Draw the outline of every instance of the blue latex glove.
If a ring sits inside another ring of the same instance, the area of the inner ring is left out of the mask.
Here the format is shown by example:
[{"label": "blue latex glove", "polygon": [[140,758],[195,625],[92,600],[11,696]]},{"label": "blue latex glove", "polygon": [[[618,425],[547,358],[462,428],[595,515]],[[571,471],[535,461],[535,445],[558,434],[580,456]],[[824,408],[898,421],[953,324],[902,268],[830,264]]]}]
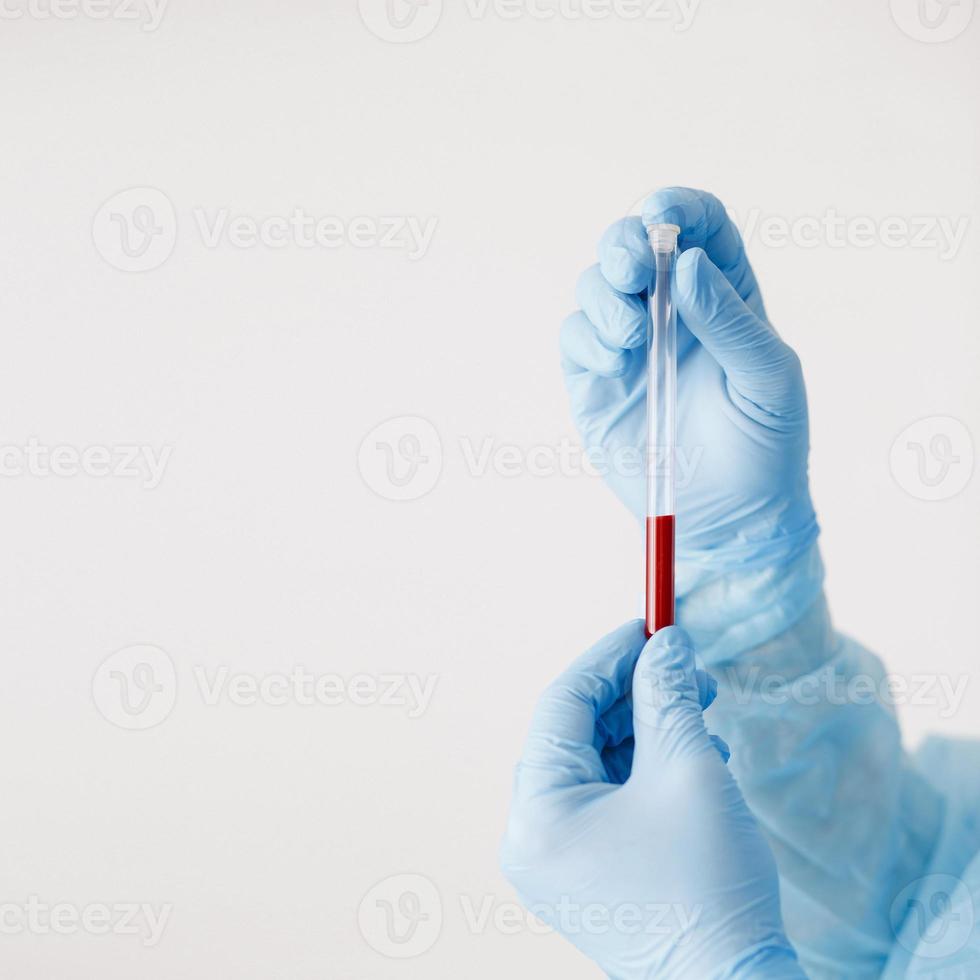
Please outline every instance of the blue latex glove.
[{"label": "blue latex glove", "polygon": [[643,622],[637,620],[606,636],[547,689],[538,705],[515,780],[514,800],[501,853],[502,867],[530,911],[562,933],[613,978],[675,978],[804,977],[782,927],[774,859],[725,764],[728,747],[707,733],[701,711],[713,699],[713,681],[696,669],[689,637],[678,627],[666,628],[645,644]]},{"label": "blue latex glove", "polygon": [[[612,489],[638,518],[645,514],[645,476],[635,454],[646,451],[646,296],[653,265],[643,222],[669,222],[681,228],[674,288],[678,319],[677,595],[697,584],[735,569],[786,566],[807,552],[819,533],[808,489],[808,421],[806,397],[799,360],[768,323],[759,290],[738,232],[719,201],[709,193],[681,188],[658,191],[645,204],[642,216],[619,220],[601,238],[598,263],[580,276],[575,297],[582,309],[566,319],[561,332],[562,363],[574,418],[587,447],[602,455]],[[812,589],[800,602],[814,600]]]}]

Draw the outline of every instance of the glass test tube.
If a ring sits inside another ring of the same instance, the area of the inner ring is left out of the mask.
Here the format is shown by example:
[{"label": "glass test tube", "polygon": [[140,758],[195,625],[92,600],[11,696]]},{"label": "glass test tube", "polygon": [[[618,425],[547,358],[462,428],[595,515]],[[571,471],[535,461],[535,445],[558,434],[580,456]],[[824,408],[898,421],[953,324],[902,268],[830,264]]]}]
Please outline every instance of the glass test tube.
[{"label": "glass test tube", "polygon": [[650,224],[646,229],[654,260],[654,272],[649,295],[649,316],[647,350],[647,459],[646,580],[646,631],[649,636],[659,629],[674,623],[674,582],[675,514],[674,486],[676,390],[676,315],[672,294],[672,278],[677,255],[677,243],[680,227],[670,224]]}]

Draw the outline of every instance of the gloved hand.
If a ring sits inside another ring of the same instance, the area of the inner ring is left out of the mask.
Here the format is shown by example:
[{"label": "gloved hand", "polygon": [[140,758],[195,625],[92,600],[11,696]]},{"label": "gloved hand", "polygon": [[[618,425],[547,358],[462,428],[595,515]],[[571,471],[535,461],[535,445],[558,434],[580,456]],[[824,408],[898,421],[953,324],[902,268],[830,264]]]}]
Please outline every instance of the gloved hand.
[{"label": "gloved hand", "polygon": [[[877,657],[834,631],[822,593],[823,573],[807,479],[808,429],[805,394],[798,359],[769,326],[756,282],[737,232],[716,198],[703,192],[675,188],[655,193],[643,209],[645,221],[675,223],[682,228],[674,291],[679,314],[677,546],[677,621],[694,639],[700,655],[720,680],[713,726],[735,749],[731,768],[773,849],[780,872],[784,922],[808,974],[815,978],[878,978],[896,943],[890,907],[905,886],[926,873],[942,827],[943,801],[905,759],[894,711],[878,699],[839,697],[853,681],[882,685],[885,671]],[[611,485],[636,514],[643,514],[645,475],[616,463],[645,448],[645,291],[651,274],[650,250],[641,218],[629,218],[612,225],[599,245],[600,264],[584,273],[577,287],[581,310],[563,325],[563,364],[575,419],[588,447],[604,449]]]},{"label": "gloved hand", "polygon": [[726,766],[727,746],[707,733],[701,711],[713,700],[713,681],[696,668],[688,634],[676,627],[660,630],[645,646],[643,623],[636,620],[605,637],[549,687],[539,702],[516,777],[512,809],[501,852],[502,867],[529,910],[567,937],[613,978],[799,978],[804,976],[783,931],[774,859]]},{"label": "gloved hand", "polygon": [[799,359],[768,324],[760,293],[738,232],[719,201],[707,192],[671,187],[648,198],[642,217],[628,217],[611,225],[599,244],[599,263],[583,272],[575,295],[581,308],[563,323],[560,342],[563,368],[574,419],[588,449],[601,452],[609,484],[633,513],[642,518],[645,505],[645,470],[636,455],[646,448],[646,292],[651,279],[652,257],[643,222],[669,222],[681,227],[674,290],[678,314],[677,515],[677,588],[679,596],[700,582],[735,569],[785,566],[808,550],[817,537],[817,526],[808,488],[808,422],[806,398]]}]

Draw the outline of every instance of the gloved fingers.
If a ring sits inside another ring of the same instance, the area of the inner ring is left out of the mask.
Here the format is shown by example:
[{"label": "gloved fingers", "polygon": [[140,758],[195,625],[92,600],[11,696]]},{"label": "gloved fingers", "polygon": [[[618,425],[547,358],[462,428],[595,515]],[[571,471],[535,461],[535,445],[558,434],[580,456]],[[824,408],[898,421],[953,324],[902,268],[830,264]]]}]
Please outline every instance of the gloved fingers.
[{"label": "gloved fingers", "polygon": [[[596,732],[596,747],[599,751],[609,779],[613,782],[621,783],[628,777],[632,763],[634,742],[633,727],[633,705],[631,695],[620,699],[600,717]],[[717,683],[711,675],[702,669],[696,669],[694,673],[699,702],[703,712],[713,703],[717,695]],[[720,736],[709,735],[723,762],[727,763],[730,757],[730,748]]]},{"label": "gloved fingers", "polygon": [[718,198],[708,192],[682,187],[669,187],[657,191],[644,202],[641,217],[632,216],[621,219],[610,226],[601,238],[598,251],[602,274],[615,289],[625,293],[640,293],[649,286],[653,264],[645,227],[645,223],[672,223],[681,228],[679,247],[682,251],[692,247],[702,247],[757,316],[766,317],[757,282],[747,257],[739,231]]},{"label": "gloved fingers", "polygon": [[720,200],[709,192],[683,187],[669,187],[657,191],[644,202],[642,213],[643,223],[671,223],[681,228],[679,247],[681,251],[694,247],[702,248],[714,264],[720,269],[739,295],[759,317],[766,318],[757,282],[747,257],[740,233]]},{"label": "gloved fingers", "polygon": [[631,697],[627,696],[619,699],[599,717],[596,727],[596,747],[601,751],[604,747],[618,745],[625,739],[632,736],[633,714]]},{"label": "gloved fingers", "polygon": [[625,373],[629,365],[630,352],[612,348],[603,342],[594,326],[584,312],[578,311],[571,315],[563,322],[560,333],[560,347],[564,370],[570,374],[580,371],[586,371],[607,378],[619,378]]},{"label": "gloved fingers", "polygon": [[727,765],[727,764],[731,756],[730,746],[720,736],[714,735],[710,735],[710,739],[717,750],[723,762]]},{"label": "gloved fingers", "polygon": [[717,682],[713,676],[706,671],[699,668],[695,670],[695,676],[698,687],[699,702],[701,706],[702,710],[706,710],[716,700],[718,688]]},{"label": "gloved fingers", "polygon": [[607,781],[616,785],[622,785],[630,776],[634,751],[634,740],[632,734],[620,744],[603,749],[601,755],[602,761],[605,768]]},{"label": "gloved fingers", "polygon": [[675,297],[678,311],[688,328],[724,371],[731,391],[742,399],[734,399],[740,408],[757,421],[768,423],[774,417],[796,420],[805,410],[804,388],[799,360],[791,348],[780,339],[770,325],[755,314],[743,301],[734,288],[701,248],[690,248],[679,256],[675,273]]},{"label": "gloved fingers", "polygon": [[647,332],[647,314],[645,304],[638,296],[620,291],[611,285],[602,273],[598,265],[593,265],[580,276],[576,288],[576,300],[606,346],[616,349],[635,349],[645,344]]},{"label": "gloved fingers", "polygon": [[654,772],[668,762],[691,757],[712,747],[704,723],[692,643],[687,633],[679,627],[673,626],[657,631],[647,643],[637,662],[633,677],[634,735],[635,740],[634,773]]},{"label": "gloved fingers", "polygon": [[637,658],[643,647],[645,635],[642,620],[635,620],[607,635],[559,676],[544,692],[535,710],[518,769],[515,793],[532,795],[543,791],[605,780],[605,771],[596,742],[596,728],[601,716],[626,694]]},{"label": "gloved fingers", "polygon": [[[595,265],[586,270],[580,277],[576,289],[576,300],[604,347],[631,352],[631,357],[645,359],[648,325],[646,297],[620,291],[609,283],[599,266]],[[687,353],[697,342],[681,321],[677,326],[677,362],[682,362]],[[598,357],[605,371],[607,356],[601,350]],[[566,357],[566,363],[574,363],[573,359]]]},{"label": "gloved fingers", "polygon": [[603,235],[598,246],[599,265],[603,276],[612,287],[623,293],[639,294],[649,286],[653,268],[652,253],[641,218],[632,216],[619,220],[609,227]]}]

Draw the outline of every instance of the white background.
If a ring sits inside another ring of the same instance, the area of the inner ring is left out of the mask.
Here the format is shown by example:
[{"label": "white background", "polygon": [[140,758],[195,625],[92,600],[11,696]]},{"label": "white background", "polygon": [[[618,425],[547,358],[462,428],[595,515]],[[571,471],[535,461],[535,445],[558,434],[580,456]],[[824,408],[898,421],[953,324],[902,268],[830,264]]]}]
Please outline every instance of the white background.
[{"label": "white background", "polygon": [[[147,949],[135,935],[0,934],[0,973],[19,978],[402,978],[596,975],[595,969],[560,939],[467,922],[466,911],[515,901],[495,864],[514,764],[536,694],[567,661],[639,610],[640,544],[636,525],[596,477],[473,475],[460,443],[555,447],[574,436],[558,366],[557,330],[602,230],[655,187],[677,183],[714,190],[739,216],[940,217],[971,222],[954,257],[930,248],[747,243],[774,323],[802,355],[812,407],[812,477],[835,620],[904,676],[930,670],[974,677],[978,648],[980,479],[947,501],[918,500],[893,477],[888,454],[900,432],[920,417],[953,416],[978,439],[978,105],[980,17],[943,44],[903,32],[886,3],[702,2],[687,31],[668,21],[563,16],[507,19],[454,0],[416,43],[392,43],[368,29],[355,3],[173,2],[154,32],[128,20],[0,19],[3,150],[0,154],[0,445],[172,447],[163,482],[150,490],[136,477],[0,477],[3,798],[0,804],[0,904],[149,902],[174,906],[161,942]],[[419,719],[385,706],[205,705],[193,668],[263,675],[300,665],[315,673],[437,675],[435,697]],[[439,222],[423,258],[383,248],[206,247],[193,210],[267,217],[300,207],[315,217],[410,215]],[[149,731],[123,731],[94,705],[93,676],[107,655],[138,643],[160,648],[174,661],[178,691],[172,714]],[[379,422],[408,414],[430,420],[441,438],[443,471],[431,493],[408,503],[384,499],[359,474],[358,446]],[[120,272],[96,251],[92,224],[102,203],[128,187],[157,187],[174,205],[178,231],[172,257],[150,272]],[[358,903],[375,883],[400,872],[426,876],[442,898],[442,935],[417,959],[386,959],[358,927]],[[971,683],[959,712],[944,718],[939,706],[902,709],[909,744],[930,730],[978,734],[980,685]],[[364,2],[367,22],[377,25],[384,4]]]}]

